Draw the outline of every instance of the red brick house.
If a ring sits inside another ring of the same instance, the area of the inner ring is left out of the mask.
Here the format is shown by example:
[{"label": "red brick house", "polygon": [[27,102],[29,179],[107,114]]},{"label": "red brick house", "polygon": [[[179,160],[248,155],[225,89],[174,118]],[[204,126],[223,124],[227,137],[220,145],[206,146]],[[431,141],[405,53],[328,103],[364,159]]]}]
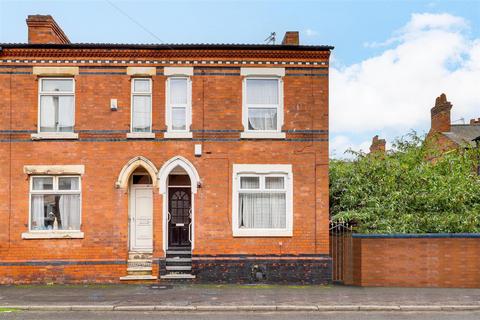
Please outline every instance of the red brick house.
[{"label": "red brick house", "polygon": [[330,281],[331,260],[329,256],[328,211],[328,75],[330,46],[300,46],[298,32],[288,32],[281,45],[206,44],[145,45],[141,44],[73,44],[50,16],[28,16],[28,44],[0,44],[0,185],[0,279],[0,283],[74,282],[118,282],[122,280],[144,280],[190,278],[195,281],[242,282],[250,281],[324,283]]}]

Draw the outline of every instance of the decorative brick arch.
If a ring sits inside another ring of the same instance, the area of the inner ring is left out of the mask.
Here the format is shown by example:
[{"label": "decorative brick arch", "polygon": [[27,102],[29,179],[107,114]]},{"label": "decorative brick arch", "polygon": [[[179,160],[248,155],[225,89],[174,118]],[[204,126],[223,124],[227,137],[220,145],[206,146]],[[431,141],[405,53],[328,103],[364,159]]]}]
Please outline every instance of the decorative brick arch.
[{"label": "decorative brick arch", "polygon": [[167,180],[169,175],[172,171],[174,169],[178,166],[185,170],[189,177],[191,182],[192,193],[196,193],[198,185],[201,184],[201,180],[197,171],[193,164],[185,158],[181,156],[177,156],[172,158],[165,163],[160,170],[158,174],[158,182],[159,190],[161,194],[165,194],[166,190]]},{"label": "decorative brick arch", "polygon": [[155,166],[151,161],[146,158],[142,156],[138,156],[131,159],[122,169],[115,184],[115,188],[127,188],[128,186],[129,179],[131,175],[137,168],[142,167],[148,172],[151,177],[152,181],[153,187],[155,187],[157,183],[157,177],[158,171]]}]

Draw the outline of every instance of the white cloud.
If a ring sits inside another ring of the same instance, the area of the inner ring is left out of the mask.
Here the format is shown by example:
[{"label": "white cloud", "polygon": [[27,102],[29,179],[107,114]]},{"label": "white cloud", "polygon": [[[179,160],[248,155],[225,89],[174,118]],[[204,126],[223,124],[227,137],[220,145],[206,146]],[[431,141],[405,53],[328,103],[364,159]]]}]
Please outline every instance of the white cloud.
[{"label": "white cloud", "polygon": [[[430,110],[437,96],[444,92],[453,105],[452,119],[464,118],[468,119],[480,116],[480,90],[478,86],[480,78],[480,39],[471,39],[468,34],[468,22],[460,17],[447,14],[413,14],[405,26],[393,34],[390,38],[373,46],[386,46],[382,53],[355,64],[344,66],[331,67],[330,115],[331,133],[347,137],[360,134],[373,135],[382,131],[397,135],[407,133],[410,129],[429,130]],[[339,138],[339,141],[332,141],[332,146],[352,143]],[[387,136],[387,141],[394,137]]]},{"label": "white cloud", "polygon": [[318,35],[318,32],[309,28],[308,27],[305,31],[306,36],[311,37]]},{"label": "white cloud", "polygon": [[369,148],[371,144],[371,141],[364,141],[358,144],[354,143],[351,138],[345,135],[335,135],[330,141],[330,156],[334,158],[352,158],[351,154],[345,153],[349,150],[367,152],[369,152]]}]

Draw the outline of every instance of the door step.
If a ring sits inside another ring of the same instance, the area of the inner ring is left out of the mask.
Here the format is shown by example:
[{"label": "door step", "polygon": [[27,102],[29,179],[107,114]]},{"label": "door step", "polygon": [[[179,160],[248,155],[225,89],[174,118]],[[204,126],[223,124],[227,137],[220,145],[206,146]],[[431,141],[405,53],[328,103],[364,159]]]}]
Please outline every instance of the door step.
[{"label": "door step", "polygon": [[173,258],[166,258],[166,262],[168,263],[169,262],[190,262],[191,264],[192,259],[190,258],[183,258],[179,257],[175,257]]},{"label": "door step", "polygon": [[166,268],[167,271],[191,271],[192,268],[190,264],[190,266],[171,266],[167,265]]},{"label": "door step", "polygon": [[120,280],[122,281],[126,281],[143,280],[157,280],[157,277],[152,275],[128,275],[126,276],[120,277]]},{"label": "door step", "polygon": [[173,273],[169,273],[169,274],[161,276],[160,278],[163,279],[194,279],[196,278],[195,275],[189,274]]}]

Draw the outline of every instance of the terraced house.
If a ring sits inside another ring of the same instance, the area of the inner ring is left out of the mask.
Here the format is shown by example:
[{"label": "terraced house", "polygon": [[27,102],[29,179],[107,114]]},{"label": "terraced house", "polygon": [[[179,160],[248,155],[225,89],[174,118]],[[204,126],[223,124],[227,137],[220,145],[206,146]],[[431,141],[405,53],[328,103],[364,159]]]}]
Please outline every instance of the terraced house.
[{"label": "terraced house", "polygon": [[328,74],[330,46],[300,46],[298,32],[287,32],[281,45],[225,44],[73,44],[50,16],[28,16],[28,43],[0,44],[0,218],[0,283],[20,283],[53,282],[57,283],[141,281],[186,278],[194,281],[237,282],[265,281],[276,282],[324,283],[330,281],[328,218]]}]

